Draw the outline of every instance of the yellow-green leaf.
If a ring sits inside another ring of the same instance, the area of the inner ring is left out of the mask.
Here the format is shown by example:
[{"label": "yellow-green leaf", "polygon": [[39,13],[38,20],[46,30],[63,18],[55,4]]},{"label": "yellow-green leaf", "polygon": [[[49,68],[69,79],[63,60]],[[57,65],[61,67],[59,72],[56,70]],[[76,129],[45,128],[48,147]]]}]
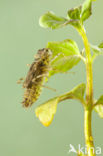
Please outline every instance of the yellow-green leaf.
[{"label": "yellow-green leaf", "polygon": [[75,19],[73,20],[77,19],[80,19],[81,17],[80,18],[82,6],[77,7],[73,8],[68,11],[68,17],[71,19]]},{"label": "yellow-green leaf", "polygon": [[99,48],[103,48],[103,43],[102,41],[99,45]]},{"label": "yellow-green leaf", "polygon": [[68,92],[64,94],[59,97],[60,101],[64,101],[66,99],[74,99],[78,100],[82,103],[84,103],[84,97],[86,86],[83,82],[82,84],[81,84],[77,86],[69,92]]},{"label": "yellow-green leaf", "polygon": [[103,48],[101,43],[99,46],[98,46],[90,44],[90,46],[93,52],[93,54],[98,56],[99,55],[103,55]]},{"label": "yellow-green leaf", "polygon": [[51,100],[50,100],[36,108],[35,112],[37,117],[38,117],[40,121],[43,125],[47,127],[48,126],[50,125],[53,119],[57,109],[58,99],[59,98],[55,98]]},{"label": "yellow-green leaf", "polygon": [[49,48],[52,52],[53,58],[54,58],[51,64],[52,66],[53,71],[52,69],[49,74],[50,76],[55,74],[57,73],[61,73],[65,72],[69,70],[80,62],[81,58],[80,59],[80,54],[79,49],[75,41],[68,39],[60,42],[49,42],[47,46],[47,48]]},{"label": "yellow-green leaf", "polygon": [[82,6],[82,11],[81,15],[82,21],[84,21],[90,17],[92,13],[91,9],[92,11],[91,6],[92,8],[92,0],[85,0]]},{"label": "yellow-green leaf", "polygon": [[68,20],[66,18],[57,16],[52,12],[48,12],[46,13],[40,17],[39,23],[41,27],[55,29],[60,28],[66,25]]},{"label": "yellow-green leaf", "polygon": [[[70,19],[69,20],[66,18],[59,16],[56,15],[52,12],[48,12],[46,13],[40,17],[39,22],[40,26],[44,28],[48,28],[55,29],[61,28],[69,24],[72,25],[78,29],[82,28],[81,27],[80,22],[78,20],[74,20]],[[74,14],[73,16],[75,16]]]},{"label": "yellow-green leaf", "polygon": [[85,83],[84,85],[83,83],[79,85],[70,91],[66,93],[52,99],[51,99],[43,104],[37,107],[35,111],[36,116],[37,116],[42,124],[47,127],[48,126],[50,125],[53,120],[55,114],[57,109],[57,105],[58,103],[68,99],[74,99],[78,100],[82,103],[84,103],[84,99],[85,87],[86,89]]},{"label": "yellow-green leaf", "polygon": [[103,117],[103,95],[101,95],[99,99],[96,101],[94,109],[102,119]]},{"label": "yellow-green leaf", "polygon": [[103,43],[99,44],[98,46],[91,44],[90,45],[91,49],[93,53],[92,59],[94,60],[97,56],[102,55],[103,55]]},{"label": "yellow-green leaf", "polygon": [[94,109],[98,114],[100,117],[101,118],[103,118],[103,105],[98,105],[94,107]]},{"label": "yellow-green leaf", "polygon": [[96,105],[99,104],[103,105],[103,95],[101,95],[98,100],[97,99]]}]

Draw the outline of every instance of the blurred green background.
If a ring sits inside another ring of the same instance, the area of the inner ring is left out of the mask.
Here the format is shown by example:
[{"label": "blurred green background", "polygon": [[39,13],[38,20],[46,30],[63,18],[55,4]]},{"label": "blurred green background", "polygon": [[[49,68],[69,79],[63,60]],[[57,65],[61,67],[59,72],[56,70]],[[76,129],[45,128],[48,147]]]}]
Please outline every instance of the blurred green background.
[{"label": "blurred green background", "polygon": [[[39,0],[0,0],[0,74],[0,91],[1,89],[0,98],[0,156],[43,156],[41,155],[50,156],[68,156],[69,144],[73,145],[77,148],[78,144],[84,145],[83,122],[83,110],[81,104],[75,101],[66,101],[58,105],[58,109],[53,122],[50,127],[46,128],[42,126],[38,119],[35,117],[34,110],[36,106],[42,103],[46,100],[60,94],[70,90],[76,85],[82,82],[85,82],[85,67],[81,61],[78,66],[73,68],[71,71],[75,72],[75,74],[70,73],[66,74],[58,74],[50,79],[47,85],[53,88],[57,88],[57,93],[47,89],[44,89],[42,94],[40,98],[34,106],[29,109],[22,108],[21,103],[23,94],[23,90],[21,86],[16,84],[17,80],[21,77],[24,77],[29,68],[25,65],[32,62],[34,58],[34,54],[36,53],[38,49],[45,47],[48,41],[61,41],[68,38],[75,40],[78,44],[80,49],[83,48],[82,41],[78,34],[73,28],[68,26],[64,28],[53,31],[44,29],[39,26],[38,21],[39,17],[44,13],[49,10],[54,12],[58,15],[66,16],[66,12],[71,8],[80,4],[83,0]],[[103,0],[97,0],[93,6],[93,14],[86,24],[86,28],[88,37],[90,42],[94,44],[99,44],[103,39]],[[103,74],[102,70],[103,64],[103,57],[99,56],[96,60],[93,66],[94,78],[94,92],[95,98],[99,97],[103,92]],[[94,111],[93,116],[93,133],[95,145],[103,148],[103,139],[102,135],[103,129],[103,120],[99,118],[97,114]]]}]

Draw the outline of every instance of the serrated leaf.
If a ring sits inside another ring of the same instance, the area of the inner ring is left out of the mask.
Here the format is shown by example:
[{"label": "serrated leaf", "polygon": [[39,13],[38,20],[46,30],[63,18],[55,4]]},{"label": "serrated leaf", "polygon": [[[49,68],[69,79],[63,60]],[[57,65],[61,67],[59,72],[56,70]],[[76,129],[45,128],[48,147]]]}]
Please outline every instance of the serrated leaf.
[{"label": "serrated leaf", "polygon": [[90,17],[92,13],[91,9],[92,5],[92,0],[85,0],[85,1],[82,6],[81,17],[82,21],[84,21]]},{"label": "serrated leaf", "polygon": [[66,18],[57,16],[52,12],[48,12],[46,13],[40,17],[39,23],[41,27],[55,29],[62,27],[65,25],[66,25],[66,24],[68,20]]},{"label": "serrated leaf", "polygon": [[81,13],[81,11],[82,7],[80,6],[78,7],[73,8],[68,11],[68,15],[70,19],[80,19]]},{"label": "serrated leaf", "polygon": [[53,70],[50,73],[50,75],[52,75],[56,73],[63,72],[65,72],[69,70],[74,66],[78,64],[80,60],[80,55],[78,47],[76,43],[72,40],[66,39],[68,40],[66,40],[59,42],[49,42],[47,46],[47,48],[49,48],[52,52],[54,60],[52,62],[52,66]]},{"label": "serrated leaf", "polygon": [[53,119],[57,109],[58,99],[59,98],[55,98],[53,99],[52,99],[43,104],[36,108],[35,113],[36,115],[39,119],[42,124],[47,127],[48,126],[50,125]]},{"label": "serrated leaf", "polygon": [[43,104],[39,106],[35,109],[35,113],[36,115],[39,119],[42,124],[47,127],[48,126],[50,125],[53,120],[55,114],[57,109],[57,105],[58,103],[68,99],[74,99],[78,100],[83,103],[84,103],[84,96],[86,85],[82,83],[82,84],[79,85],[72,90],[66,93],[52,99],[51,99]]}]

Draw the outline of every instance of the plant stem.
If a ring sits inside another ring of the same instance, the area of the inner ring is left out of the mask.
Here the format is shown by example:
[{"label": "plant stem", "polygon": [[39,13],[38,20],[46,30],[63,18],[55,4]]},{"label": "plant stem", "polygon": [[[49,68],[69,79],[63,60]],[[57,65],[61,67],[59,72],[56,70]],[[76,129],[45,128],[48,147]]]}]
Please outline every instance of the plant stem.
[{"label": "plant stem", "polygon": [[84,111],[85,109],[84,116],[84,128],[85,140],[87,147],[88,156],[95,156],[94,151],[94,146],[92,134],[91,125],[92,114],[93,100],[93,80],[92,65],[92,60],[91,56],[89,43],[84,29],[83,27],[82,30],[80,33],[82,37],[84,43],[86,55],[86,63],[85,61],[86,67],[86,76],[87,80],[86,91],[86,105]]},{"label": "plant stem", "polygon": [[91,129],[91,123],[92,111],[90,110],[85,110],[84,119],[84,127],[85,141],[87,146],[88,156],[95,156],[93,140]]},{"label": "plant stem", "polygon": [[86,98],[88,106],[91,107],[93,103],[93,81],[92,66],[92,60],[90,50],[90,48],[86,34],[84,29],[83,28],[82,34],[82,38],[84,43],[86,54],[86,71],[87,79],[86,94]]}]

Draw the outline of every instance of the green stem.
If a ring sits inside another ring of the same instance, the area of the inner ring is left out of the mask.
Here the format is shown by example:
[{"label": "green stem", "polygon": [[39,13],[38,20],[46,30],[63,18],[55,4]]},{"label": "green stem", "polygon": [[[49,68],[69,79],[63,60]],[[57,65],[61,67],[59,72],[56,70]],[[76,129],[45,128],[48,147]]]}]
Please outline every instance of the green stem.
[{"label": "green stem", "polygon": [[88,156],[95,156],[95,155],[94,152],[95,154],[94,148],[93,139],[91,129],[91,125],[92,111],[90,110],[85,110],[84,119],[84,127],[85,141],[87,146]]},{"label": "green stem", "polygon": [[90,50],[90,48],[86,34],[83,28],[82,34],[82,38],[84,43],[86,54],[86,69],[87,79],[86,94],[86,98],[88,106],[91,107],[93,103],[93,81],[92,66],[92,60]]},{"label": "green stem", "polygon": [[87,147],[88,156],[95,156],[94,151],[94,146],[92,134],[91,125],[92,112],[93,102],[93,80],[92,65],[92,60],[91,56],[89,43],[84,29],[83,27],[81,32],[80,30],[80,33],[82,37],[84,43],[86,55],[86,62],[85,60],[86,68],[86,76],[87,80],[86,91],[86,103],[84,115],[84,126],[85,140]]}]

